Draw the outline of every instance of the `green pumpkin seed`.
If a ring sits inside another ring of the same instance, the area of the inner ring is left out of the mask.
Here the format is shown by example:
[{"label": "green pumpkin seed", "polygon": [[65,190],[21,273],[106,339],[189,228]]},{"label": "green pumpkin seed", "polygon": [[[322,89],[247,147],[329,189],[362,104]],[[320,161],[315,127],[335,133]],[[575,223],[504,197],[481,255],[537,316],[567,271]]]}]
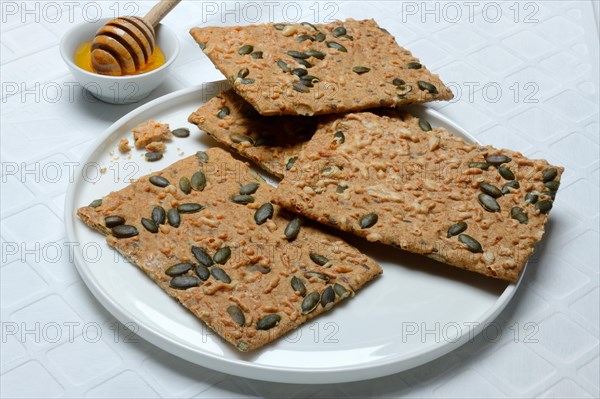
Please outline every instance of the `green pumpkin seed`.
[{"label": "green pumpkin seed", "polygon": [[301,43],[307,40],[314,41],[315,39],[314,37],[306,34],[302,34],[297,36],[297,40],[300,44]]},{"label": "green pumpkin seed", "polygon": [[278,23],[279,24],[275,24],[274,27],[277,30],[283,30],[286,26],[286,25]]},{"label": "green pumpkin seed", "polygon": [[244,314],[240,308],[234,305],[232,305],[227,308],[227,312],[235,323],[239,325],[240,327],[244,327],[245,325],[245,318]]},{"label": "green pumpkin seed", "polygon": [[214,266],[210,268],[211,274],[214,278],[222,282],[227,284],[231,283],[231,279],[228,275],[224,270],[217,266]]},{"label": "green pumpkin seed", "polygon": [[170,287],[175,289],[184,290],[191,288],[200,286],[201,282],[196,276],[185,275],[181,275],[173,278],[170,282]]},{"label": "green pumpkin seed", "polygon": [[242,186],[240,189],[240,194],[243,195],[250,195],[255,193],[258,189],[260,185],[260,184],[256,182],[252,182]]},{"label": "green pumpkin seed", "polygon": [[488,163],[482,162],[472,162],[468,163],[468,165],[469,168],[478,168],[484,170],[488,170],[490,165]]},{"label": "green pumpkin seed", "polygon": [[334,283],[333,288],[334,292],[341,298],[339,299],[344,299],[350,296],[350,291],[349,291],[343,286],[337,283]]},{"label": "green pumpkin seed", "polygon": [[348,188],[348,187],[347,183],[343,183],[345,182],[341,183],[336,187],[336,192],[339,193],[344,193]]},{"label": "green pumpkin seed", "polygon": [[347,30],[343,27],[337,27],[332,30],[332,36],[336,38],[347,34]]},{"label": "green pumpkin seed", "polygon": [[302,302],[301,306],[302,314],[307,314],[315,310],[319,303],[321,299],[321,296],[319,292],[315,291],[307,295]]},{"label": "green pumpkin seed", "polygon": [[393,78],[392,84],[394,84],[396,86],[403,86],[407,83],[404,80],[399,78],[395,78],[394,80]]},{"label": "green pumpkin seed", "polygon": [[557,177],[558,173],[557,169],[553,168],[549,168],[545,170],[542,175],[543,182],[548,182],[553,180]]},{"label": "green pumpkin seed", "polygon": [[452,225],[448,228],[447,235],[448,238],[455,236],[465,231],[468,227],[467,223],[463,222],[459,222]]},{"label": "green pumpkin seed", "polygon": [[503,185],[502,190],[501,190],[503,194],[508,194],[512,191],[510,189],[516,189],[520,188],[520,185],[518,181],[516,180],[512,180],[514,181],[507,182],[507,183]]},{"label": "green pumpkin seed", "polygon": [[179,227],[181,221],[179,213],[177,209],[175,208],[171,208],[167,213],[167,219],[169,223],[172,227]]},{"label": "green pumpkin seed", "polygon": [[281,318],[278,314],[270,314],[266,316],[265,316],[258,321],[257,323],[257,327],[255,327],[259,330],[268,330],[275,327],[280,322]]},{"label": "green pumpkin seed", "polygon": [[419,127],[424,131],[431,131],[432,129],[432,128],[429,122],[423,119],[419,119]]},{"label": "green pumpkin seed", "polygon": [[288,66],[288,64],[281,60],[277,60],[279,61],[276,61],[277,65],[285,72],[289,73],[293,70]]},{"label": "green pumpkin seed", "polygon": [[240,204],[244,205],[255,202],[254,201],[254,197],[250,195],[246,195],[238,194],[240,195],[235,195],[230,198],[231,201],[237,204]]},{"label": "green pumpkin seed", "polygon": [[194,203],[183,203],[185,204],[180,204],[177,208],[178,212],[181,214],[187,214],[196,213],[205,208],[204,207],[204,206],[200,204]]},{"label": "green pumpkin seed", "polygon": [[370,71],[370,68],[362,66],[356,66],[352,68],[352,71],[360,75],[366,73]]},{"label": "green pumpkin seed", "polygon": [[225,264],[229,259],[231,255],[231,250],[228,246],[220,248],[213,257],[214,262],[220,264]]},{"label": "green pumpkin seed", "polygon": [[494,166],[499,166],[502,164],[511,162],[513,160],[509,157],[501,154],[496,154],[494,155],[489,155],[485,157],[486,162]]},{"label": "green pumpkin seed", "polygon": [[302,93],[307,93],[309,92],[309,88],[303,83],[299,82],[294,82],[293,81],[292,86],[294,89],[295,90]]},{"label": "green pumpkin seed", "polygon": [[244,78],[248,76],[250,72],[248,68],[243,68],[238,71],[238,75],[236,75],[240,78]]},{"label": "green pumpkin seed", "polygon": [[515,176],[513,172],[508,168],[503,166],[499,166],[498,169],[499,174],[506,180],[515,180]]},{"label": "green pumpkin seed", "polygon": [[198,191],[202,191],[205,189],[206,185],[206,177],[203,171],[202,170],[195,172],[192,176],[190,182],[192,190]]},{"label": "green pumpkin seed", "polygon": [[461,234],[458,236],[458,240],[466,246],[469,251],[475,253],[479,253],[483,252],[481,245],[479,242],[470,236],[465,234]]},{"label": "green pumpkin seed", "polygon": [[209,156],[203,151],[197,151],[195,155],[199,158],[200,161],[204,162],[208,162],[209,160]]},{"label": "green pumpkin seed", "polygon": [[315,263],[320,266],[325,266],[329,264],[331,267],[330,260],[324,256],[311,252],[310,252],[309,256],[311,260]]},{"label": "green pumpkin seed", "polygon": [[539,197],[537,194],[531,193],[527,193],[525,196],[525,202],[527,202],[533,204],[537,203]]},{"label": "green pumpkin seed", "polygon": [[173,136],[177,137],[178,138],[184,138],[189,137],[190,133],[190,130],[186,128],[178,128],[172,131]]},{"label": "green pumpkin seed", "polygon": [[309,27],[318,32],[319,32],[319,29],[314,25],[308,22],[301,22],[301,25]]},{"label": "green pumpkin seed", "polygon": [[308,72],[306,69],[302,68],[296,68],[292,70],[292,74],[297,76],[300,77],[304,76],[308,74]]},{"label": "green pumpkin seed", "polygon": [[318,42],[322,42],[324,41],[326,37],[324,33],[319,32],[315,37],[315,40]]},{"label": "green pumpkin seed", "polygon": [[201,248],[196,246],[191,246],[191,250],[194,256],[198,261],[201,264],[207,267],[213,266],[214,262],[212,258],[211,258],[205,250]]},{"label": "green pumpkin seed", "polygon": [[406,85],[398,86],[396,90],[396,94],[399,96],[403,96],[407,94],[412,91],[412,86],[407,84]]},{"label": "green pumpkin seed", "polygon": [[198,43],[199,46],[202,51],[206,49],[207,46],[206,43]]},{"label": "green pumpkin seed", "polygon": [[412,62],[407,64],[407,69],[420,69],[422,68],[422,64],[416,62]]},{"label": "green pumpkin seed", "polygon": [[148,152],[143,156],[145,156],[145,160],[148,162],[154,162],[158,161],[163,158],[163,154],[158,152]]},{"label": "green pumpkin seed", "polygon": [[149,182],[154,185],[162,188],[166,187],[170,184],[168,180],[162,176],[154,175],[149,178]]},{"label": "green pumpkin seed", "polygon": [[546,188],[551,191],[558,191],[559,185],[560,187],[560,182],[553,180],[554,181],[549,181],[544,183]]},{"label": "green pumpkin seed", "polygon": [[528,217],[522,208],[521,208],[517,206],[511,208],[511,218],[516,219],[521,224],[528,224]]},{"label": "green pumpkin seed", "polygon": [[186,177],[181,177],[179,181],[179,186],[182,192],[186,194],[190,194],[192,190],[191,181]]},{"label": "green pumpkin seed", "polygon": [[329,282],[329,277],[326,275],[321,273],[310,271],[309,272],[305,272],[304,275],[307,279],[312,278],[317,278],[326,282]]},{"label": "green pumpkin seed", "polygon": [[503,195],[502,191],[495,186],[487,183],[481,183],[479,187],[482,192],[495,198],[499,198]]},{"label": "green pumpkin seed", "polygon": [[299,234],[302,223],[302,219],[301,219],[297,217],[293,219],[287,224],[287,225],[284,231],[285,236],[288,241],[292,241],[297,238],[298,234]]},{"label": "green pumpkin seed", "polygon": [[129,238],[138,235],[139,233],[136,227],[130,225],[126,225],[122,224],[124,225],[119,225],[112,228],[111,231],[112,235],[118,238]]},{"label": "green pumpkin seed", "polygon": [[313,57],[317,59],[322,60],[325,58],[326,54],[317,50],[309,50],[304,53],[310,57]]},{"label": "green pumpkin seed", "polygon": [[251,57],[255,59],[262,59],[263,57],[263,51],[255,51],[250,54]]},{"label": "green pumpkin seed", "polygon": [[240,144],[238,143],[248,142],[252,144],[254,144],[254,143],[253,139],[247,136],[238,134],[234,134],[230,136],[230,138],[233,143]]},{"label": "green pumpkin seed", "polygon": [[335,300],[335,294],[334,290],[332,286],[328,286],[323,292],[321,295],[321,305],[325,308],[323,309],[328,310],[332,307]]},{"label": "green pumpkin seed", "polygon": [[297,156],[293,156],[295,157],[292,157],[287,161],[285,169],[288,171],[292,168],[298,157]]},{"label": "green pumpkin seed", "polygon": [[332,48],[337,50],[341,52],[347,52],[347,48],[342,45],[336,42],[331,41],[327,41],[326,44],[328,48]]},{"label": "green pumpkin seed", "polygon": [[310,56],[305,53],[299,51],[291,50],[284,53],[294,58],[303,59],[305,59],[310,58],[308,57]]},{"label": "green pumpkin seed", "polygon": [[320,79],[312,75],[306,75],[301,78],[301,79],[306,86],[306,82],[314,83],[315,82],[319,82],[320,80]]},{"label": "green pumpkin seed", "polygon": [[104,220],[105,226],[108,228],[112,228],[121,225],[125,223],[125,219],[119,216],[106,216]]},{"label": "green pumpkin seed", "polygon": [[179,263],[172,266],[165,270],[165,274],[172,277],[185,274],[193,268],[193,264],[189,263]]},{"label": "green pumpkin seed", "polygon": [[378,215],[374,213],[370,213],[361,217],[359,221],[359,226],[363,229],[369,228],[373,226],[377,223],[378,219]]},{"label": "green pumpkin seed", "polygon": [[298,277],[294,276],[293,276],[291,280],[291,285],[293,289],[295,292],[299,292],[301,296],[305,296],[306,294],[306,288],[304,284]]},{"label": "green pumpkin seed", "polygon": [[238,54],[242,55],[246,55],[252,53],[253,51],[253,46],[251,45],[245,45],[239,48],[241,49],[238,50]]},{"label": "green pumpkin seed", "polygon": [[208,267],[203,264],[199,264],[194,268],[195,274],[203,281],[207,281],[210,276],[210,272],[208,268]]},{"label": "green pumpkin seed", "polygon": [[499,212],[500,210],[500,206],[496,200],[491,196],[487,194],[483,193],[478,195],[478,200],[481,206],[486,210],[490,212]]},{"label": "green pumpkin seed", "polygon": [[297,64],[302,65],[306,68],[311,68],[313,65],[309,62],[307,60],[298,58],[294,58],[294,59]]},{"label": "green pumpkin seed", "polygon": [[554,203],[550,200],[543,200],[536,203],[535,206],[538,211],[543,214],[547,214],[552,208]]},{"label": "green pumpkin seed", "polygon": [[254,219],[257,224],[257,225],[261,225],[265,223],[268,219],[271,219],[274,213],[274,209],[273,205],[269,203],[265,203],[257,210],[254,216]]},{"label": "green pumpkin seed", "polygon": [[230,109],[226,106],[224,106],[218,111],[217,116],[219,119],[223,119],[224,118],[230,114]]},{"label": "green pumpkin seed", "polygon": [[157,234],[159,229],[157,224],[155,224],[153,220],[146,218],[142,218],[141,221],[142,226],[148,231],[155,234],[156,232]]},{"label": "green pumpkin seed", "polygon": [[301,78],[299,83],[303,85],[308,88],[311,88],[315,86],[311,80],[308,80],[303,77],[304,78]]},{"label": "green pumpkin seed", "polygon": [[428,82],[422,81],[418,81],[417,84],[419,88],[423,91],[427,91],[432,94],[437,94],[438,92],[437,88],[435,86]]},{"label": "green pumpkin seed", "polygon": [[95,199],[97,200],[93,200],[88,206],[94,208],[96,208],[102,205],[103,201],[102,199]]},{"label": "green pumpkin seed", "polygon": [[338,144],[343,144],[345,141],[345,136],[343,132],[342,131],[338,131],[334,133],[334,140],[337,141]]},{"label": "green pumpkin seed", "polygon": [[553,200],[555,199],[556,195],[556,191],[545,191],[540,194],[542,194],[548,196]]}]

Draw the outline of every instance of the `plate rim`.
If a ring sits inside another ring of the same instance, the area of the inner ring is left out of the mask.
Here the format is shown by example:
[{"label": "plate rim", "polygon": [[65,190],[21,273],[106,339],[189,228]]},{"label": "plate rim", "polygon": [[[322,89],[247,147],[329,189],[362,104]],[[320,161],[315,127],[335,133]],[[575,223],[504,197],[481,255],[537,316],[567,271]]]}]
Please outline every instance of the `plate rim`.
[{"label": "plate rim", "polygon": [[[308,383],[315,384],[338,383],[366,380],[390,375],[422,365],[442,356],[458,348],[483,331],[486,325],[495,319],[510,302],[521,283],[525,270],[516,283],[509,283],[494,303],[479,319],[480,324],[466,333],[465,328],[461,329],[461,336],[457,341],[438,343],[432,347],[426,347],[411,353],[408,359],[391,358],[375,361],[362,365],[338,366],[315,370],[293,367],[283,367],[252,363],[241,359],[233,359],[190,348],[143,323],[128,309],[115,302],[101,285],[92,276],[80,251],[74,251],[74,263],[81,278],[97,300],[120,322],[124,324],[134,322],[139,329],[136,334],[153,345],[169,353],[200,366],[228,374],[258,380],[283,383]],[[126,114],[105,129],[83,154],[75,172],[78,177],[82,172],[85,164],[98,148],[102,146],[110,136],[133,119],[153,108],[171,100],[187,96],[195,92],[204,93],[208,85],[222,85],[227,81],[213,81],[178,90],[149,101]],[[78,241],[74,226],[76,222],[74,202],[80,178],[69,184],[65,198],[64,218],[67,240]],[[464,129],[439,111],[422,105],[409,107],[425,114],[434,116],[477,144],[482,144]]]}]

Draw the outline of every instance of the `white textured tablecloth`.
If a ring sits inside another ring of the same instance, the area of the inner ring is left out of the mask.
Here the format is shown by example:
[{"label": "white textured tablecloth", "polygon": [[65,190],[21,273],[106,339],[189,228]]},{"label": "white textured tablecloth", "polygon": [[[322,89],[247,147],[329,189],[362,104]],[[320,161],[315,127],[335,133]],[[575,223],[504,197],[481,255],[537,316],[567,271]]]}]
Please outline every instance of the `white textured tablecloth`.
[{"label": "white textured tablecloth", "polygon": [[0,384],[2,397],[264,397],[365,397],[388,396],[442,397],[599,397],[599,91],[597,1],[511,1],[501,2],[455,1],[238,2],[184,1],[163,22],[176,29],[183,47],[169,81],[160,86],[147,101],[181,88],[223,78],[186,33],[191,26],[227,24],[231,25],[273,20],[322,22],[349,17],[374,18],[453,88],[457,98],[449,104],[433,105],[485,143],[516,150],[567,167],[545,239],[531,261],[519,292],[496,322],[502,333],[492,332],[435,361],[412,370],[371,381],[319,386],[268,383],[229,376],[183,361],[128,333],[92,296],[71,264],[62,221],[64,197],[73,167],[81,155],[112,122],[140,105],[117,106],[85,101],[59,56],[58,45],[62,33],[74,23],[119,14],[144,14],[154,3],[115,2],[48,1],[28,2],[3,0],[1,19],[1,229],[2,261],[0,280],[2,330]]}]

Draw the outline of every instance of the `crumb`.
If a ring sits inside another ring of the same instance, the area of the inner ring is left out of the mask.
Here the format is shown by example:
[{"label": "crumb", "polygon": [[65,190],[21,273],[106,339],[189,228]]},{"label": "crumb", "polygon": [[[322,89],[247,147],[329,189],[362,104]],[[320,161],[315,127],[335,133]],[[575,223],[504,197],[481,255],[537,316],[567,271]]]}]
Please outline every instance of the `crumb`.
[{"label": "crumb", "polygon": [[121,139],[118,146],[118,150],[122,153],[124,154],[130,151],[131,150],[131,146],[129,144],[129,140],[125,138]]},{"label": "crumb", "polygon": [[105,174],[107,170],[107,169],[108,168],[104,167],[100,169],[100,173],[103,174]]},{"label": "crumb", "polygon": [[166,147],[165,143],[161,142],[153,142],[145,146],[145,149],[150,152],[163,153],[165,152]]},{"label": "crumb", "polygon": [[134,128],[133,131],[135,146],[138,149],[143,149],[147,145],[153,142],[158,142],[170,139],[172,135],[168,124],[162,124],[153,120],[149,120],[141,124]]}]

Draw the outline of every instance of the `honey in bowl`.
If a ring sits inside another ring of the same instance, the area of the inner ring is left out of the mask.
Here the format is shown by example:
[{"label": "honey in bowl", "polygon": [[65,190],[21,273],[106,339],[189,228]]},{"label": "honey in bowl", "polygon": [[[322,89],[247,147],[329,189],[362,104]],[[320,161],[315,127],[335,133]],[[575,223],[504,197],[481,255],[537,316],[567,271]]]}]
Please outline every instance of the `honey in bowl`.
[{"label": "honey in bowl", "polygon": [[[79,67],[89,72],[96,73],[92,65],[91,53],[92,41],[85,42],[79,46],[75,53],[75,64]],[[133,75],[142,74],[156,69],[165,64],[165,56],[159,47],[155,45],[154,51],[145,65],[141,68],[137,69]]]}]

